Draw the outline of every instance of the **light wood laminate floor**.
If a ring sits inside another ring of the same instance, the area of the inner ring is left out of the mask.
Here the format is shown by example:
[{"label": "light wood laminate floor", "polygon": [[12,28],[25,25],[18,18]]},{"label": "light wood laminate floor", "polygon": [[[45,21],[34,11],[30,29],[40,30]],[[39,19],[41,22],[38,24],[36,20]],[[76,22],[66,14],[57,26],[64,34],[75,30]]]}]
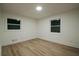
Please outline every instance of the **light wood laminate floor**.
[{"label": "light wood laminate floor", "polygon": [[79,56],[79,49],[77,48],[75,48],[63,45],[56,43],[47,41],[40,39],[34,39],[30,40],[23,42],[11,45],[5,46],[2,47],[2,55],[5,56]]}]

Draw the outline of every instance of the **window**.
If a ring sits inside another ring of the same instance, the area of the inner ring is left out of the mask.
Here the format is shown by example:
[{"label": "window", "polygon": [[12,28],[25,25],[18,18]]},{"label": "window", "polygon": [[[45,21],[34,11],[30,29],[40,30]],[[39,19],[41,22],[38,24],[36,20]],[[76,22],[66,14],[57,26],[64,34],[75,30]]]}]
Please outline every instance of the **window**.
[{"label": "window", "polygon": [[51,20],[51,32],[60,32],[60,19],[56,20]]},{"label": "window", "polygon": [[7,18],[7,29],[10,30],[20,29],[20,20],[15,19]]}]

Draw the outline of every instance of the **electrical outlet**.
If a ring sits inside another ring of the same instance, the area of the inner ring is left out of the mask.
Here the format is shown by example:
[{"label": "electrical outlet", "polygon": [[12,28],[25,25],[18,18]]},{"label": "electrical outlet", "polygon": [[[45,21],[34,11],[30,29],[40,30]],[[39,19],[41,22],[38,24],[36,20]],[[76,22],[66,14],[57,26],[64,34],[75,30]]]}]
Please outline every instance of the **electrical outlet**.
[{"label": "electrical outlet", "polygon": [[12,39],[12,42],[16,42],[17,40],[18,39],[14,39],[13,41]]}]

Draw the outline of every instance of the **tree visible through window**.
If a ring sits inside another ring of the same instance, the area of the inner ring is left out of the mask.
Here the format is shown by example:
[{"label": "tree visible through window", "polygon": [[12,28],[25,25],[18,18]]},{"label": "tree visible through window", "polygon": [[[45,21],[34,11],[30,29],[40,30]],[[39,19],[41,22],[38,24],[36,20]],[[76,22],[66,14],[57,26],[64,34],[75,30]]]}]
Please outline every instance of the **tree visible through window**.
[{"label": "tree visible through window", "polygon": [[7,18],[7,29],[11,30],[20,29],[20,20],[15,19]]},{"label": "tree visible through window", "polygon": [[60,19],[56,20],[51,20],[51,32],[60,32]]}]

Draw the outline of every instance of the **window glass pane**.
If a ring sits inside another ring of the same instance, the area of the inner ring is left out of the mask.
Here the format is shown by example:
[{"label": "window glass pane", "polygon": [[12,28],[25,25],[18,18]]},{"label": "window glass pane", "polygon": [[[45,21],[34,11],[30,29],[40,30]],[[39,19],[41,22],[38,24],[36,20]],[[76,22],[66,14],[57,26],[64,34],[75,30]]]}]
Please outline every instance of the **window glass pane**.
[{"label": "window glass pane", "polygon": [[60,19],[58,20],[51,20],[51,32],[60,32]]},{"label": "window glass pane", "polygon": [[7,29],[12,29],[10,30],[14,29],[12,30],[16,29],[20,29],[20,20],[8,18],[7,21]]}]

